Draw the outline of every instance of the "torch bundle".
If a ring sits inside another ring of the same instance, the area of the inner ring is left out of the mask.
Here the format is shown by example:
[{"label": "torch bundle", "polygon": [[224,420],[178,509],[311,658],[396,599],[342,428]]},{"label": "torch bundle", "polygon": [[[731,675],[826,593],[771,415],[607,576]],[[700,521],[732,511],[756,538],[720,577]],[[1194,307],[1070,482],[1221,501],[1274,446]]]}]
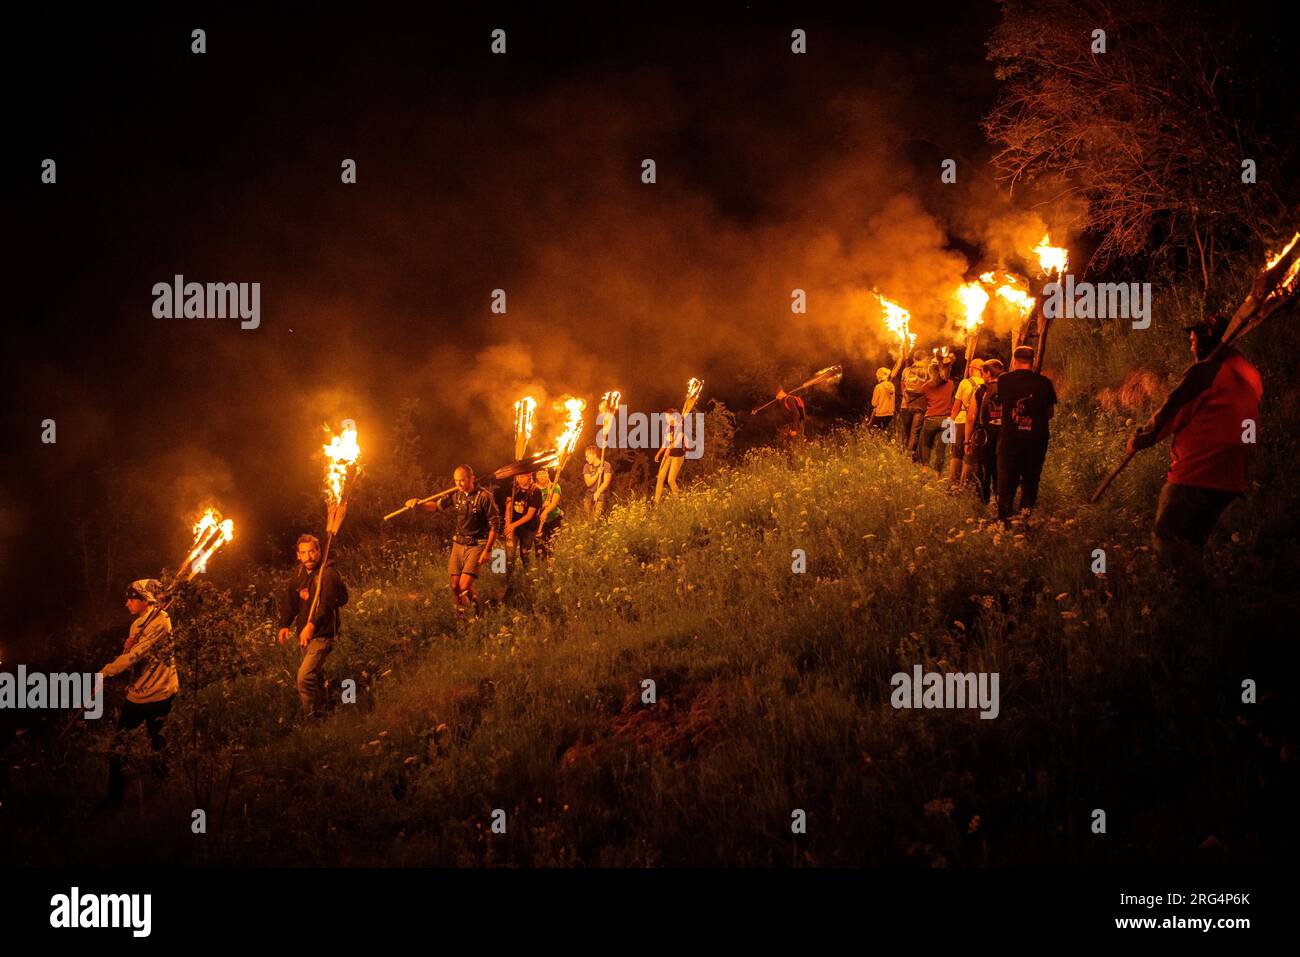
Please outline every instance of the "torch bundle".
[{"label": "torch bundle", "polygon": [[[350,420],[344,420],[341,432],[332,436],[324,448],[326,468],[327,534],[334,535],[341,524],[346,508],[346,496],[350,482],[356,473],[360,452],[355,424]],[[323,427],[328,434],[329,426]]]},{"label": "torch bundle", "polygon": [[692,411],[702,393],[703,383],[702,379],[691,377],[688,382],[686,394],[682,408],[683,415],[688,414]]},{"label": "torch bundle", "polygon": [[966,355],[968,360],[973,358],[985,309],[990,299],[989,294],[977,280],[961,285],[955,295],[964,313],[964,329],[966,336]]},{"label": "torch bundle", "polygon": [[557,472],[562,472],[578,443],[583,427],[583,416],[586,404],[582,399],[576,398],[565,399],[563,404],[566,414],[564,429],[555,440],[555,448],[557,455]]},{"label": "torch bundle", "polygon": [[909,330],[910,312],[897,303],[872,290],[882,309],[884,323],[887,330],[899,339],[899,355],[892,374],[896,376],[902,366],[905,357],[915,343],[917,337]]},{"label": "torch bundle", "polygon": [[[785,395],[791,395],[819,384],[834,384],[840,381],[843,374],[842,365],[834,365],[820,370],[807,380],[795,388],[784,392]],[[778,399],[772,399],[752,411],[751,414],[755,414],[775,403]]]},{"label": "torch bundle", "polygon": [[194,543],[180,567],[172,585],[191,580],[197,574],[206,571],[207,562],[220,547],[233,539],[233,520],[224,519],[216,509],[208,508],[194,527]]},{"label": "torch bundle", "polygon": [[[1213,382],[1214,365],[1222,359],[1225,350],[1294,298],[1300,289],[1300,231],[1279,252],[1266,258],[1265,264],[1242,303],[1233,313],[1218,344],[1206,357],[1193,364],[1184,375],[1183,380],[1152,417],[1152,421],[1166,421]],[[1090,499],[1093,504],[1100,499],[1110,485],[1136,454],[1136,449],[1125,453],[1124,457],[1097,487]]]},{"label": "torch bundle", "polygon": [[[326,463],[326,476],[327,536],[314,592],[308,614],[308,622],[314,618],[320,595],[321,583],[333,540],[339,529],[345,513],[350,482],[357,472],[360,453],[357,431],[352,420],[345,419],[339,434],[331,436],[330,440],[324,447]],[[327,423],[324,427],[327,434],[331,432]]]},{"label": "torch bundle", "polygon": [[621,392],[614,390],[604,394],[601,399],[599,407],[599,414],[603,417],[601,429],[601,462],[603,467],[605,452],[608,445],[608,436],[614,424],[615,418],[621,403]]},{"label": "torch bundle", "polygon": [[[1045,233],[1039,245],[1034,249],[1043,276],[1055,280],[1060,280],[1068,267],[1068,252],[1065,248],[1050,245],[1050,233]],[[1038,325],[1039,337],[1034,364],[1034,371],[1039,372],[1042,366],[1051,319],[1044,314],[1041,291],[1034,304],[1038,314]]]},{"label": "torch bundle", "polygon": [[524,455],[533,430],[536,402],[532,397],[524,397],[517,401],[514,406],[515,414],[514,435],[516,459],[521,459]]}]

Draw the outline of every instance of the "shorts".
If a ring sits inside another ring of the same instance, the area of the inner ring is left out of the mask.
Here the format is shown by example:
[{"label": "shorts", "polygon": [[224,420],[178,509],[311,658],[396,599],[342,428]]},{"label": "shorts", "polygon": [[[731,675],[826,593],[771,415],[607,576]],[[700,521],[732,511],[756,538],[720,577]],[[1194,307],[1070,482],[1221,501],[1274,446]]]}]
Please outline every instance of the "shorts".
[{"label": "shorts", "polygon": [[[486,546],[486,542],[469,545],[458,543],[453,543],[448,564],[448,571],[451,576],[468,575],[476,578],[479,558]],[[470,567],[473,571],[466,571]]]}]

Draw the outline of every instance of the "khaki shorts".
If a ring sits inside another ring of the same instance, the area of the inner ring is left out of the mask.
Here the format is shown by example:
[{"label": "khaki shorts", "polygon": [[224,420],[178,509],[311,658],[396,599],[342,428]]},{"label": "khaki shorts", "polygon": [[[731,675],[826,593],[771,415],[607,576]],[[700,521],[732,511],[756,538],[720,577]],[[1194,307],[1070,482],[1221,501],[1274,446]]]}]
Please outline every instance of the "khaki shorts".
[{"label": "khaki shorts", "polygon": [[451,576],[457,576],[465,574],[476,577],[479,559],[487,543],[478,543],[471,546],[453,542],[448,564],[448,571]]}]

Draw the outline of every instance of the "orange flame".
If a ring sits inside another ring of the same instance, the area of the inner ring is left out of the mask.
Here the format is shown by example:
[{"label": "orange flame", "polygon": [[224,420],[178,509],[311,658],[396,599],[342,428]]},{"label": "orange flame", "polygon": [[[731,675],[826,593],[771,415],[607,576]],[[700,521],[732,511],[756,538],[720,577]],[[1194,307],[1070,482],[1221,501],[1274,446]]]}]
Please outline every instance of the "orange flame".
[{"label": "orange flame", "polygon": [[586,402],[579,398],[570,398],[563,401],[563,406],[566,411],[566,419],[564,429],[556,439],[555,444],[556,450],[559,456],[559,469],[561,469],[575,449],[581,435]]},{"label": "orange flame", "polygon": [[1019,309],[1022,317],[1027,316],[1034,308],[1034,297],[1024,290],[1016,288],[1017,279],[1009,274],[1004,274],[1008,282],[1000,286],[995,290],[995,294],[1005,301]]},{"label": "orange flame", "polygon": [[910,312],[897,303],[890,300],[877,292],[875,292],[884,314],[884,321],[886,328],[898,338],[902,347],[907,350],[915,343],[916,337],[909,330]]},{"label": "orange flame", "polygon": [[1048,275],[1054,272],[1059,275],[1063,275],[1068,266],[1068,250],[1063,247],[1050,246],[1050,233],[1045,233],[1040,243],[1034,250],[1043,274]]},{"label": "orange flame", "polygon": [[1300,232],[1297,232],[1285,247],[1276,254],[1270,257],[1266,264],[1266,269],[1271,269],[1287,255],[1300,239]]},{"label": "orange flame", "polygon": [[219,533],[213,536],[203,551],[195,560],[192,566],[192,574],[205,572],[207,562],[216,551],[220,547],[233,539],[233,519],[224,519],[219,526]]},{"label": "orange flame", "polygon": [[[1300,256],[1292,263],[1273,295],[1290,295],[1293,288],[1300,276]],[[1268,259],[1265,270],[1274,268],[1283,258],[1289,254],[1300,238],[1300,232],[1297,232],[1285,247]]]},{"label": "orange flame", "polygon": [[967,332],[973,332],[981,324],[984,311],[990,299],[988,292],[983,288],[979,282],[969,282],[958,288],[955,294],[965,313],[965,328]]},{"label": "orange flame", "polygon": [[207,562],[220,547],[233,539],[233,520],[223,519],[217,510],[209,507],[193,527],[195,539],[191,549],[181,566],[180,574],[185,575],[187,580],[197,574],[205,571]]},{"label": "orange flame", "polygon": [[357,432],[350,420],[345,420],[342,431],[337,435],[331,436],[330,442],[323,447],[327,461],[326,480],[327,502],[335,505],[342,504],[349,471],[359,458],[360,452]]}]

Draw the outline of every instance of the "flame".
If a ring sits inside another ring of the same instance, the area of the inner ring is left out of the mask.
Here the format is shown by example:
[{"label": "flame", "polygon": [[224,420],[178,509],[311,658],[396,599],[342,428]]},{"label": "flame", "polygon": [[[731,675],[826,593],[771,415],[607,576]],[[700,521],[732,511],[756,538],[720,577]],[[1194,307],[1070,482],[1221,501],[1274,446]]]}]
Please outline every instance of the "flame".
[{"label": "flame", "polygon": [[354,425],[348,420],[340,434],[331,436],[330,442],[324,446],[324,452],[327,460],[326,487],[327,502],[338,505],[342,503],[349,470],[358,460],[360,453],[357,433]]},{"label": "flame", "polygon": [[1005,301],[1019,309],[1022,317],[1027,316],[1034,308],[1034,298],[1026,291],[1016,287],[1016,278],[1008,274],[1004,274],[1008,282],[1000,286],[995,290],[995,294]]},{"label": "flame", "polygon": [[614,390],[604,394],[601,399],[599,410],[605,416],[602,434],[607,437],[613,426],[614,419],[621,402],[621,391]]},{"label": "flame", "polygon": [[220,526],[220,514],[210,507],[193,527],[195,538],[191,549],[180,567],[184,568],[193,562]]},{"label": "flame", "polygon": [[583,424],[583,416],[586,405],[585,401],[579,398],[570,398],[563,401],[563,406],[566,411],[566,417],[564,429],[555,440],[555,447],[558,454],[561,468],[575,449],[581,435]]},{"label": "flame", "polygon": [[989,271],[980,275],[980,282],[991,285],[995,282],[993,271]]},{"label": "flame", "polygon": [[[1292,263],[1274,291],[1274,295],[1289,295],[1300,277],[1300,256]],[[1300,232],[1297,232],[1285,247],[1267,261],[1266,270],[1273,268],[1287,256],[1300,239]]]},{"label": "flame", "polygon": [[1054,272],[1062,276],[1068,267],[1068,250],[1063,247],[1050,246],[1050,233],[1046,233],[1034,251],[1038,258],[1040,268],[1045,276]]},{"label": "flame", "polygon": [[884,320],[886,328],[892,333],[899,338],[900,343],[904,349],[910,349],[915,342],[916,336],[909,331],[910,312],[898,304],[875,292],[884,313]]},{"label": "flame", "polygon": [[970,282],[959,287],[955,294],[965,313],[965,328],[967,332],[972,332],[981,325],[983,313],[990,299],[988,292],[977,282]]},{"label": "flame", "polygon": [[531,397],[526,396],[514,403],[515,418],[514,429],[516,458],[522,458],[533,432],[536,404],[536,400]]},{"label": "flame", "polygon": [[219,525],[219,533],[213,536],[202,553],[195,560],[191,569],[191,574],[204,572],[208,561],[218,548],[233,539],[233,520],[227,518]]},{"label": "flame", "polygon": [[1269,258],[1266,264],[1266,269],[1271,269],[1287,255],[1300,239],[1300,232],[1297,232],[1285,247],[1276,254]]},{"label": "flame", "polygon": [[195,539],[191,549],[181,566],[178,576],[183,575],[190,580],[194,575],[205,571],[208,560],[222,545],[234,539],[233,520],[223,519],[217,510],[209,507],[193,527]]}]

